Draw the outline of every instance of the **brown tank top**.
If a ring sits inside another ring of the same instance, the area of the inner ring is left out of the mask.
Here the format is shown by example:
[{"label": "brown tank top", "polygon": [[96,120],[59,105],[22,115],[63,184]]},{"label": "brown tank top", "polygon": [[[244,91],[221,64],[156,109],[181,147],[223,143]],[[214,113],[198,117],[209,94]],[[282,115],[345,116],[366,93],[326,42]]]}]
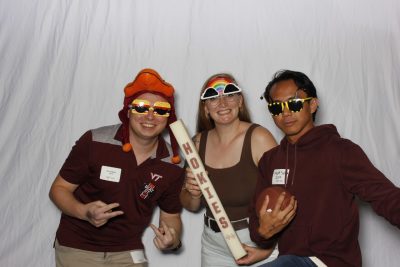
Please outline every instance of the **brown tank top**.
[{"label": "brown tank top", "polygon": [[[213,185],[229,218],[231,221],[238,220],[248,217],[249,205],[253,197],[258,173],[258,169],[253,160],[251,148],[251,136],[254,129],[260,125],[257,124],[252,124],[248,129],[245,135],[243,143],[242,150],[239,162],[232,167],[217,169],[210,167],[205,164],[205,154],[208,135],[208,131],[202,131],[199,146],[199,153]],[[211,211],[206,204],[206,214],[211,217],[213,217]]]}]

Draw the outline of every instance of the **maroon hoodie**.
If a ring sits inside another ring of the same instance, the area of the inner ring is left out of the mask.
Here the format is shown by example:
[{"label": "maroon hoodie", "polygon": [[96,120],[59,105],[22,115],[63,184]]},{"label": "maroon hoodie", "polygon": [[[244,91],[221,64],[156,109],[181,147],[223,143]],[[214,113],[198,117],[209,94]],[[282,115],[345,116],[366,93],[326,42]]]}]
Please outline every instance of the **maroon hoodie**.
[{"label": "maroon hoodie", "polygon": [[358,207],[354,199],[357,197],[364,201],[369,202],[376,213],[384,217],[395,226],[400,227],[400,190],[378,170],[374,167],[360,147],[349,140],[340,137],[334,125],[323,125],[313,128],[299,139],[296,144],[290,144],[285,137],[278,146],[265,153],[259,163],[260,174],[253,203],[253,207],[258,195],[264,188],[273,184],[280,179],[273,179],[273,174],[276,169],[289,169],[286,187],[295,196],[298,202],[297,212],[293,221],[280,233],[268,240],[261,237],[257,231],[259,224],[255,209],[251,208],[250,223],[251,238],[261,246],[268,246],[278,238],[280,255],[316,256],[329,266],[361,266],[361,253],[358,241],[359,223]]}]

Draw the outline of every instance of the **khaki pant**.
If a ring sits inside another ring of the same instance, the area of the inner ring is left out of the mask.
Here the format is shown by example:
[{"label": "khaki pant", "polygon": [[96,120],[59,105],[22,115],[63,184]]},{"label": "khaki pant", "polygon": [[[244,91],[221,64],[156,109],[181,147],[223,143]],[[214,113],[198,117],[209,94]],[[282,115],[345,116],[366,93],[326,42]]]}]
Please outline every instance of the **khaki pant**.
[{"label": "khaki pant", "polygon": [[128,251],[118,252],[94,252],[77,249],[64,246],[60,245],[56,239],[55,246],[55,252],[56,266],[59,267],[127,267],[148,267],[148,263],[143,254],[143,250]]}]

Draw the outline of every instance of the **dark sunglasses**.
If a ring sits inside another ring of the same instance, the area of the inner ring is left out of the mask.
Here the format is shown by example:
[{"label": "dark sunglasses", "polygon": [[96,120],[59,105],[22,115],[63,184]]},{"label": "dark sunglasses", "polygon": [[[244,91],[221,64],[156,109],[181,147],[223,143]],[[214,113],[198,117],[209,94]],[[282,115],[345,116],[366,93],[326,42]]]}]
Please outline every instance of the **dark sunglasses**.
[{"label": "dark sunglasses", "polygon": [[273,102],[268,104],[268,108],[271,115],[276,116],[280,115],[283,111],[285,107],[285,105],[287,109],[292,112],[298,112],[302,110],[304,102],[310,100],[314,97],[303,98],[297,98],[291,99],[287,101],[281,102]]},{"label": "dark sunglasses", "polygon": [[221,95],[222,96],[234,94],[242,92],[242,89],[240,88],[235,84],[231,83],[227,83],[222,90],[222,94],[218,94],[220,90],[215,89],[217,88],[210,87],[206,88],[202,94],[201,96],[201,100],[204,100],[216,98],[220,96]]}]

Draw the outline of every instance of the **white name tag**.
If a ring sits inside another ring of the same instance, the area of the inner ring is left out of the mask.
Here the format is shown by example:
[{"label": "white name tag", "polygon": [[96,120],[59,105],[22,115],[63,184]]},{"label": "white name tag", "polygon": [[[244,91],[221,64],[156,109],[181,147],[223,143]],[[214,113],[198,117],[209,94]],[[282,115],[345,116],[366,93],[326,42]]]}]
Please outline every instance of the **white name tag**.
[{"label": "white name tag", "polygon": [[273,173],[272,182],[272,184],[279,185],[285,185],[285,179],[289,174],[289,169],[286,170],[286,175],[285,173],[285,169],[275,169]]},{"label": "white name tag", "polygon": [[113,182],[118,182],[120,181],[121,169],[107,166],[102,166],[100,175],[100,179]]},{"label": "white name tag", "polygon": [[132,250],[134,251],[130,251],[130,254],[134,264],[140,263],[144,263],[148,261],[147,260],[144,254],[143,250]]}]

